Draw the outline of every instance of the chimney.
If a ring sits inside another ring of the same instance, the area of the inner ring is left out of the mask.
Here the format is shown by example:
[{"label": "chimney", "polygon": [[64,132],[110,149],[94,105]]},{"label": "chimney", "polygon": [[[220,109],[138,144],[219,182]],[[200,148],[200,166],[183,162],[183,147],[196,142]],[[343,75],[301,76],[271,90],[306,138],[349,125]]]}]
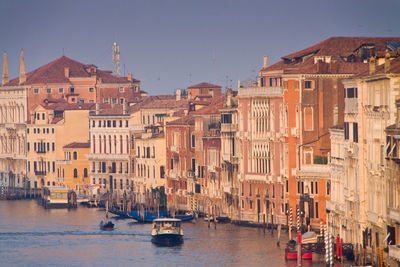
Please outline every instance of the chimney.
[{"label": "chimney", "polygon": [[7,54],[8,53],[4,52],[4,55],[3,70],[2,83],[3,85],[9,82],[8,67],[7,58]]},{"label": "chimney", "polygon": [[369,74],[371,75],[375,73],[376,69],[376,61],[375,57],[371,57],[369,63]]},{"label": "chimney", "polygon": [[127,114],[127,103],[128,102],[124,101],[123,106],[123,113],[124,115]]},{"label": "chimney", "polygon": [[227,92],[227,107],[232,107],[232,91],[230,88]]},{"label": "chimney", "polygon": [[384,64],[385,73],[390,73],[390,55],[388,51],[385,55],[385,64],[384,62],[385,66]]},{"label": "chimney", "polygon": [[396,128],[400,128],[400,99],[397,99],[395,102],[397,109],[396,125]]},{"label": "chimney", "polygon": [[133,81],[133,77],[132,73],[128,73],[127,80],[131,82]]},{"label": "chimney", "polygon": [[238,80],[238,90],[241,86],[241,82],[242,81]]},{"label": "chimney", "polygon": [[98,115],[100,110],[99,111],[100,107],[100,104],[98,103],[96,103],[96,115]]},{"label": "chimney", "polygon": [[64,69],[64,73],[66,78],[69,78],[70,72],[69,71],[69,67],[65,67]]},{"label": "chimney", "polygon": [[19,84],[21,84],[25,82],[26,80],[25,67],[24,58],[24,54],[22,48],[21,51],[21,56],[20,67]]},{"label": "chimney", "polygon": [[176,88],[176,101],[180,101],[181,99],[181,91],[179,87],[177,90]]},{"label": "chimney", "polygon": [[267,68],[268,66],[268,56],[264,56],[263,59],[263,68]]}]

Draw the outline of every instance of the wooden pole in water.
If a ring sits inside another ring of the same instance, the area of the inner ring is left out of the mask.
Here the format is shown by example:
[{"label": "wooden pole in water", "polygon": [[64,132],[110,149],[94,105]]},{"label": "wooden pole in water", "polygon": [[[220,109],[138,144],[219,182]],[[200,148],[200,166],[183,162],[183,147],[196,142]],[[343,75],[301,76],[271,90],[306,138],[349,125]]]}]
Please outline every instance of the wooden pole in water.
[{"label": "wooden pole in water", "polygon": [[266,223],[265,220],[265,214],[263,214],[263,232],[265,236]]},{"label": "wooden pole in water", "polygon": [[216,229],[217,220],[216,213],[216,205],[214,205],[213,220],[214,218],[214,229]]},{"label": "wooden pole in water", "polygon": [[208,228],[210,228],[210,219],[211,215],[210,206],[208,206]]}]

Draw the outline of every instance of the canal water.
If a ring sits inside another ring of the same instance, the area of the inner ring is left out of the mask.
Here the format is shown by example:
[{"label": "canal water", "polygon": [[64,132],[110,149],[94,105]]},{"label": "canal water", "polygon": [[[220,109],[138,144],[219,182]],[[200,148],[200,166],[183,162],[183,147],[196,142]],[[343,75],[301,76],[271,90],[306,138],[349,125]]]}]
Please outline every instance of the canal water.
[{"label": "canal water", "polygon": [[[281,234],[281,246],[277,247],[277,231],[272,234],[267,230],[264,235],[263,229],[236,226],[229,224],[218,224],[216,229],[208,227],[207,222],[200,220],[183,224],[184,230],[184,244],[174,247],[158,247],[151,243],[151,225],[134,223],[132,219],[120,219],[112,217],[116,227],[115,231],[105,232],[100,230],[98,224],[104,216],[104,210],[98,209],[91,209],[81,206],[74,210],[45,210],[33,200],[20,200],[16,201],[0,201],[0,266],[206,266],[297,266],[297,262],[284,262],[284,245],[288,239],[286,231]],[[325,266],[324,257],[315,257],[314,262],[303,262],[302,266]]]}]

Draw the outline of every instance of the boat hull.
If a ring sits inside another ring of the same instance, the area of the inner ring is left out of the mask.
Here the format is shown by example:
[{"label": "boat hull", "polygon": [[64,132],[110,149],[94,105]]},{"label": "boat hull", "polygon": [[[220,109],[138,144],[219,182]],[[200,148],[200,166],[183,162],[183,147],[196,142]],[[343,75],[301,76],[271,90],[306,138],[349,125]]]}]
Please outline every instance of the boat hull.
[{"label": "boat hull", "polygon": [[183,241],[183,236],[178,234],[159,234],[157,235],[153,235],[151,240],[154,244],[161,245],[168,245],[166,246],[173,245],[178,245],[182,243]]}]

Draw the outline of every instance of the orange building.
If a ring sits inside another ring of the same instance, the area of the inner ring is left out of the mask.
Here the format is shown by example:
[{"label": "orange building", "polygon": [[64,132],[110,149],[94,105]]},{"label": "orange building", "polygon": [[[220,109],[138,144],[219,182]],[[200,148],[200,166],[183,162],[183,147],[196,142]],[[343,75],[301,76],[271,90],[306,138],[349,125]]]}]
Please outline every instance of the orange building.
[{"label": "orange building", "polygon": [[198,84],[188,87],[188,99],[194,99],[197,97],[199,100],[201,97],[206,98],[211,96],[212,97],[216,97],[221,95],[221,86],[212,84],[210,83],[203,82]]}]

